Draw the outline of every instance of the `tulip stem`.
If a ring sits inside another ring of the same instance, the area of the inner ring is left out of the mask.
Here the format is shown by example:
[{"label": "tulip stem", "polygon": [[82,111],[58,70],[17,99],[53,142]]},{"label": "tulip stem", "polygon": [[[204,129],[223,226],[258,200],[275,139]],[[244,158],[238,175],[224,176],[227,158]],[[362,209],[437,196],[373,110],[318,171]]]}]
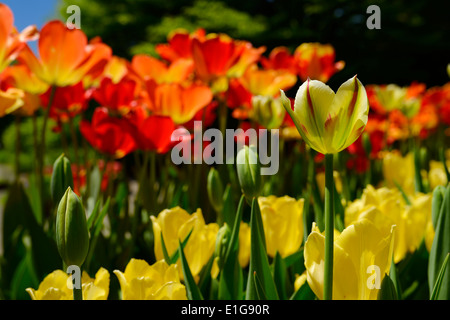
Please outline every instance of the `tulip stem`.
[{"label": "tulip stem", "polygon": [[78,289],[74,287],[76,286],[73,286],[73,294],[74,300],[83,300],[82,293],[82,289],[80,288]]},{"label": "tulip stem", "polygon": [[334,189],[333,172],[333,154],[326,154],[325,157],[325,227],[325,254],[324,277],[324,300],[332,300],[333,268],[334,226],[333,193]]},{"label": "tulip stem", "polygon": [[39,147],[40,147],[38,159],[38,167],[39,171],[38,180],[38,188],[40,192],[41,201],[41,205],[44,210],[45,205],[44,196],[45,194],[43,190],[45,190],[44,185],[44,175],[46,143],[45,138],[46,140],[46,135],[48,119],[50,114],[50,110],[53,103],[54,98],[56,90],[56,86],[52,86],[50,90],[50,95],[47,107],[44,112],[44,116],[43,123],[41,130],[41,136],[40,143]]},{"label": "tulip stem", "polygon": [[15,148],[16,146],[15,153],[15,166],[16,180],[20,179],[19,178],[20,172],[20,158],[21,142],[21,138],[20,127],[21,121],[20,123],[20,118],[17,114],[15,118],[16,139],[16,143]]}]

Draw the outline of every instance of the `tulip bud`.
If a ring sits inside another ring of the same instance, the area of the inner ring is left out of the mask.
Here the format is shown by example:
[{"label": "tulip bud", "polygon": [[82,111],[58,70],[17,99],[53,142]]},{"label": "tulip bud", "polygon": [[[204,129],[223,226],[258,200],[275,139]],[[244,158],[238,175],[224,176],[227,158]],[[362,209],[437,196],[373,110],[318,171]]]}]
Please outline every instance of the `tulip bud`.
[{"label": "tulip bud", "polygon": [[260,95],[252,97],[252,108],[251,119],[268,129],[272,129],[279,128],[282,123],[284,119],[285,112],[286,112],[282,105],[281,100],[268,96],[263,96]]},{"label": "tulip bud", "polygon": [[56,240],[59,253],[66,265],[74,265],[81,266],[87,256],[89,245],[89,237],[85,213],[83,206],[80,200],[70,187],[68,187],[59,204],[57,212],[56,223]]},{"label": "tulip bud", "polygon": [[237,154],[237,165],[236,163],[238,177],[239,181],[242,191],[248,200],[250,200],[254,197],[258,197],[262,189],[263,185],[260,173],[260,165],[258,155],[253,147],[244,146]]},{"label": "tulip bud", "polygon": [[228,245],[231,235],[231,231],[228,225],[225,223],[219,230],[216,238],[215,249],[214,255],[219,268],[220,269],[222,269],[224,262],[227,249]]},{"label": "tulip bud", "polygon": [[224,194],[222,181],[218,172],[215,168],[211,168],[208,175],[207,180],[207,188],[209,200],[211,204],[216,212],[221,212],[223,208],[223,194]]},{"label": "tulip bud", "polygon": [[53,171],[51,179],[51,195],[54,202],[58,203],[66,191],[68,187],[73,188],[73,179],[70,162],[68,158],[63,154],[61,154],[54,163],[53,167]]}]

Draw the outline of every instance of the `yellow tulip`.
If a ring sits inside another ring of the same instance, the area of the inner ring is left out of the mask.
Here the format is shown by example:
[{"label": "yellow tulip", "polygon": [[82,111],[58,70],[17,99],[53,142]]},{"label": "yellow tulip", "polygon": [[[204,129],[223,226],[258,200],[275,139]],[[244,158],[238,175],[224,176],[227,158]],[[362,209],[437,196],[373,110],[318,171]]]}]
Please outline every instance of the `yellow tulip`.
[{"label": "yellow tulip", "polygon": [[[39,286],[37,290],[30,288],[25,289],[29,294],[32,300],[73,300],[73,289],[68,287],[68,283],[70,284],[71,279],[70,275],[61,270],[55,270],[55,271],[46,276]],[[96,274],[94,279],[89,277],[87,273],[83,271],[81,280],[82,284],[82,288],[83,300],[107,300],[109,292],[110,274],[106,269],[100,268]]]},{"label": "yellow tulip", "polygon": [[[335,237],[334,244],[333,292],[333,299],[340,300],[370,300],[377,299],[378,292],[385,273],[389,272],[392,253],[392,240],[393,230],[379,230],[371,221],[364,219],[353,224],[344,229],[340,235]],[[313,229],[307,240],[304,253],[308,284],[319,299],[323,298],[324,264],[324,258],[325,238],[314,224]]]},{"label": "yellow tulip", "polygon": [[394,252],[394,262],[396,263],[404,259],[407,254],[415,251],[420,245],[426,234],[429,222],[431,221],[431,204],[432,198],[431,194],[422,194],[418,193],[408,197],[411,203],[409,206],[404,199],[400,192],[396,189],[381,188],[377,189],[370,185],[363,192],[362,197],[349,204],[345,212],[345,225],[348,226],[362,219],[367,219],[371,221],[380,229],[389,229],[392,225],[396,225]]},{"label": "yellow tulip", "polygon": [[273,258],[277,251],[282,257],[286,257],[294,253],[300,248],[303,238],[303,224],[302,217],[303,213],[304,199],[297,200],[288,196],[281,197],[270,196],[266,197],[258,197],[258,202],[260,207],[266,241],[267,254]]},{"label": "yellow tulip", "polygon": [[349,146],[360,136],[364,129],[368,119],[369,106],[366,92],[364,87],[360,81],[355,76],[342,84],[336,93],[328,86],[322,82],[308,79],[300,87],[296,95],[293,112],[290,103],[283,91],[281,91],[283,104],[293,121],[302,137],[309,146],[320,153],[327,154],[332,154],[340,152]]},{"label": "yellow tulip", "polygon": [[307,276],[306,271],[301,275],[296,274],[295,276],[294,289],[296,291],[297,291],[304,285],[307,280]]},{"label": "yellow tulip", "polygon": [[[179,246],[179,241],[183,241],[192,229],[189,240],[184,248],[184,252],[192,274],[196,280],[202,268],[208,261],[214,252],[216,238],[219,228],[218,223],[205,224],[201,209],[197,209],[195,213],[191,214],[179,207],[164,210],[156,217],[150,216],[153,224],[154,240],[154,247],[156,259],[161,260],[165,258],[162,250],[161,237],[162,232],[165,245],[169,256],[172,256]],[[180,257],[177,262],[180,266]],[[181,268],[179,271],[181,276]]]},{"label": "yellow tulip", "polygon": [[388,188],[396,188],[397,184],[403,189],[406,194],[413,194],[415,191],[415,187],[414,183],[415,172],[414,157],[412,153],[410,153],[403,157],[398,151],[394,151],[392,152],[386,152],[383,157],[382,166],[383,173],[384,179]]},{"label": "yellow tulip", "polygon": [[239,235],[239,247],[238,258],[240,266],[243,268],[247,267],[249,263],[250,258],[250,254],[251,236],[250,227],[248,223],[241,221]]},{"label": "yellow tulip", "polygon": [[114,274],[118,277],[122,293],[122,300],[187,300],[185,285],[180,283],[178,266],[174,264],[169,266],[163,259],[150,266],[146,261],[132,258],[126,267],[124,273],[118,270],[114,270]]},{"label": "yellow tulip", "polygon": [[[446,186],[448,182],[447,177],[443,163],[439,161],[431,160],[429,164],[430,169],[428,173],[428,180],[430,187],[431,190],[435,190],[433,189],[439,185]],[[450,167],[450,161],[446,161],[447,167]]]},{"label": "yellow tulip", "polygon": [[14,88],[10,88],[5,91],[0,90],[0,117],[2,117],[6,115],[11,113],[24,105],[24,93],[22,90]]}]

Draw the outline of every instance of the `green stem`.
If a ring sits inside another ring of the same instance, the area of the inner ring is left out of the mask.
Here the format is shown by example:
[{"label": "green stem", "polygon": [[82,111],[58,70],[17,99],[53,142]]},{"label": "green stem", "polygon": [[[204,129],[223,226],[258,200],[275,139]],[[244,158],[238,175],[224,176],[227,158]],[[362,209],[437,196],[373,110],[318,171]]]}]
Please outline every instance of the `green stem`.
[{"label": "green stem", "polygon": [[73,123],[73,118],[69,117],[69,128],[71,133],[71,137],[74,153],[75,160],[77,171],[78,169],[77,180],[77,184],[80,189],[81,189],[81,177],[80,173],[81,171],[79,157],[79,152],[78,141],[75,129]]},{"label": "green stem", "polygon": [[154,151],[150,152],[150,176],[151,196],[151,201],[153,208],[154,213],[156,214],[157,208],[157,190],[155,186],[156,182],[156,153],[157,152]]},{"label": "green stem", "polygon": [[334,187],[333,174],[333,154],[326,154],[325,157],[325,255],[324,278],[324,300],[332,300],[333,271],[334,228],[333,192]]},{"label": "green stem", "polygon": [[56,86],[52,86],[49,101],[47,107],[44,112],[44,119],[41,131],[40,147],[38,161],[38,166],[39,170],[38,179],[40,193],[41,199],[41,204],[43,207],[45,202],[44,199],[44,174],[46,143],[45,138],[46,140],[46,135],[47,125],[51,107],[53,102],[56,90]]},{"label": "green stem", "polygon": [[16,141],[15,147],[15,166],[16,180],[20,179],[19,178],[20,170],[20,158],[21,142],[20,123],[20,118],[17,114],[15,117]]}]

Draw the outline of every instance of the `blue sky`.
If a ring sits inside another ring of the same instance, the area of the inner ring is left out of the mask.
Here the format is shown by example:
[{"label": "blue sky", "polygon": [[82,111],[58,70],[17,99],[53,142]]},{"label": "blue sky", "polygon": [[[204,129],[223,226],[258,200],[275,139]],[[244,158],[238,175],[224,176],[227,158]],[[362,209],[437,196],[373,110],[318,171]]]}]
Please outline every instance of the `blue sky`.
[{"label": "blue sky", "polygon": [[[19,31],[21,31],[29,25],[36,25],[40,29],[46,21],[56,17],[57,6],[58,0],[0,0],[3,3],[9,6],[13,12],[14,16],[14,24]],[[29,44],[34,50],[36,47],[36,42]]]}]

